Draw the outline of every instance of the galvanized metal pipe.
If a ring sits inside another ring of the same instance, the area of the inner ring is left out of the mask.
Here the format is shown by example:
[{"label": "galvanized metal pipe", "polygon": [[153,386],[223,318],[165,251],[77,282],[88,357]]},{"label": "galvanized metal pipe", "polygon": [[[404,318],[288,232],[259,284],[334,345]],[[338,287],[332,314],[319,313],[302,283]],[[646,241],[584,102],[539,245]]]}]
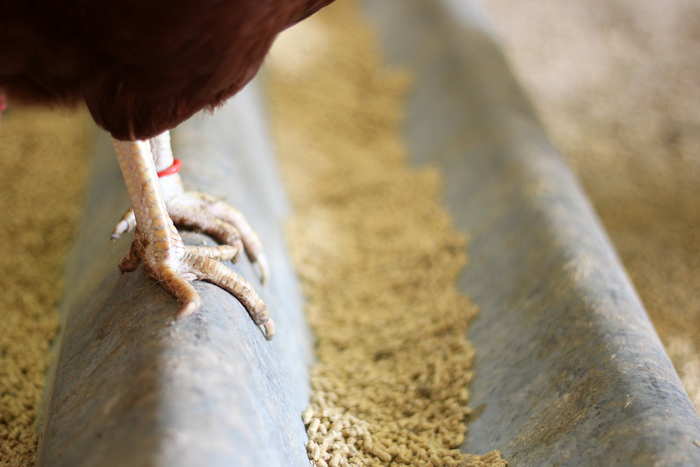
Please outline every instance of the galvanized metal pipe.
[{"label": "galvanized metal pipe", "polygon": [[[305,448],[306,436],[300,415],[308,401],[311,352],[298,286],[286,250],[280,223],[289,210],[276,171],[257,88],[254,84],[212,117],[196,117],[173,132],[173,149],[183,161],[184,184],[224,198],[244,212],[263,240],[271,263],[270,285],[262,287],[246,259],[233,268],[251,281],[267,302],[279,329],[275,339],[268,343],[241,305],[227,292],[204,282],[194,285],[205,301],[202,310],[187,320],[173,322],[180,303],[139,271],[119,276],[116,263],[128,249],[130,237],[111,244],[109,232],[130,203],[107,134],[98,138],[87,210],[81,232],[67,269],[67,291],[63,306],[63,331],[42,427],[37,466],[67,466],[309,466]],[[201,235],[187,234],[185,240],[192,245],[211,240]]]},{"label": "galvanized metal pipe", "polygon": [[473,298],[482,311],[468,333],[478,352],[470,404],[476,409],[463,450],[480,454],[499,448],[511,466],[667,466],[700,465],[700,421],[615,252],[574,176],[548,141],[530,105],[510,71],[494,33],[479,5],[474,0],[369,0],[369,16],[377,22],[390,61],[413,72],[416,84],[409,101],[405,135],[414,162],[437,166],[443,172],[445,199],[459,225],[471,236],[470,261],[461,282],[461,289]]}]

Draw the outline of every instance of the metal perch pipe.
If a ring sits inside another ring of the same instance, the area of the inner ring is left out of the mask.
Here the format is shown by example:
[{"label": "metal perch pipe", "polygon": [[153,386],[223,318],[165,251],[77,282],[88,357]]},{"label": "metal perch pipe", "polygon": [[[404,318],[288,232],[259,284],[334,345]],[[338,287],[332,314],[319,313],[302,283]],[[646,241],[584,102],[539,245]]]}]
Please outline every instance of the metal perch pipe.
[{"label": "metal perch pipe", "polygon": [[368,11],[377,24],[391,62],[414,73],[416,83],[409,101],[405,136],[414,163],[437,166],[443,172],[445,199],[458,225],[471,235],[470,261],[460,286],[482,310],[470,329],[470,338],[478,351],[470,404],[477,409],[464,447],[469,453],[500,449],[511,466],[632,466],[667,466],[700,465],[700,420],[606,235],[572,173],[548,141],[530,105],[514,79],[482,8],[474,0],[369,0]]},{"label": "metal perch pipe", "polygon": [[[88,205],[81,231],[67,268],[67,294],[62,305],[63,330],[59,341],[57,362],[47,399],[37,460],[37,466],[154,466],[309,465],[305,448],[306,435],[300,416],[309,398],[308,370],[311,354],[298,286],[285,247],[280,224],[288,210],[274,162],[255,83],[212,117],[196,117],[173,132],[173,144],[186,169],[185,183],[238,203],[265,242],[267,254],[273,261],[269,284],[263,288],[246,258],[233,268],[253,283],[271,308],[280,333],[269,343],[237,300],[222,289],[199,281],[194,286],[204,298],[204,308],[186,320],[173,320],[181,305],[153,281],[146,279],[140,270],[120,276],[116,266],[132,238],[110,243],[111,213],[123,211],[130,205],[108,135],[101,133],[97,140]],[[212,243],[206,236],[190,233],[184,237],[188,244]]]}]

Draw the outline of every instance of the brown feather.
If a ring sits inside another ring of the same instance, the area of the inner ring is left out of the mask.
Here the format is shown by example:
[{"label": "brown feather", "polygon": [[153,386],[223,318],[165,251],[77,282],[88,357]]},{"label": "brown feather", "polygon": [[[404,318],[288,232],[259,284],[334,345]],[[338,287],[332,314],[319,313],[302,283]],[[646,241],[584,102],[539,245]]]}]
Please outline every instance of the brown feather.
[{"label": "brown feather", "polygon": [[312,14],[334,0],[45,0],[40,2],[0,0],[0,88],[4,88],[10,100],[43,105],[75,105],[84,100],[96,123],[118,139],[127,140],[150,138],[174,127],[202,109],[216,107],[242,89],[256,74],[275,37],[279,32]]}]

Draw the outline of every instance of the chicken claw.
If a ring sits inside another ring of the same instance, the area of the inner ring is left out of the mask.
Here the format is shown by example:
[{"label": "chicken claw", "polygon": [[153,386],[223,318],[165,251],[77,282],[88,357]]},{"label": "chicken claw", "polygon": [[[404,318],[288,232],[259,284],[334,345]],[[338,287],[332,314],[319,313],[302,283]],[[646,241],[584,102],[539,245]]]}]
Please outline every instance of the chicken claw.
[{"label": "chicken claw", "polygon": [[[116,230],[135,225],[135,238],[129,251],[119,264],[120,271],[126,272],[135,270],[142,261],[145,275],[160,282],[164,288],[184,304],[178,316],[183,318],[197,311],[201,305],[201,298],[190,282],[196,279],[210,282],[226,290],[237,298],[246,309],[256,325],[264,325],[267,339],[271,339],[275,331],[274,322],[270,319],[267,306],[248,282],[219,262],[235,259],[246,244],[241,235],[226,238],[232,243],[215,247],[200,247],[186,246],[168,214],[169,210],[161,192],[164,187],[163,178],[159,184],[154,161],[148,141],[112,141],[123,173],[132,203],[132,214],[128,213]],[[250,240],[258,262],[265,261],[257,235],[246,232]],[[205,232],[218,238],[222,235],[229,235],[230,230],[210,228],[196,224]],[[186,199],[208,199],[203,194],[193,196],[181,190]],[[244,218],[241,227],[251,230]],[[178,176],[177,183],[169,182],[173,185],[182,186]],[[225,222],[220,220],[214,225],[220,225]],[[189,205],[185,212],[190,213]]]},{"label": "chicken claw", "polygon": [[[263,286],[269,276],[269,265],[260,240],[242,213],[224,202],[203,193],[192,191],[185,191],[178,173],[159,177],[167,211],[174,224],[205,233],[220,243],[237,247],[239,252],[243,250],[257,271]],[[173,162],[169,133],[167,132],[148,141],[157,166],[169,166]],[[112,240],[118,239],[121,234],[133,230],[136,225],[136,218],[131,208],[116,226],[112,234]],[[231,259],[235,263],[239,259],[239,255]]]}]

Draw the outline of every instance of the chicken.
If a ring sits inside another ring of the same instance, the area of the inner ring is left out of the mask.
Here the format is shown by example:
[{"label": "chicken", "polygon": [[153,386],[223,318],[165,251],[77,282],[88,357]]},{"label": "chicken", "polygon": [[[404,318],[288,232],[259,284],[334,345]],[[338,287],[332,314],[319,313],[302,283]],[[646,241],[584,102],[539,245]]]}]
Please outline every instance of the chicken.
[{"label": "chicken", "polygon": [[[45,0],[38,2],[0,0],[0,96],[3,92],[10,103],[74,106],[84,102],[96,123],[110,133],[133,207],[116,227],[113,238],[135,227],[135,241],[119,265],[121,272],[132,271],[142,262],[145,275],[158,281],[183,304],[178,315],[183,318],[199,310],[202,301],[190,282],[196,279],[209,281],[229,291],[245,306],[254,322],[265,327],[266,338],[271,339],[275,330],[267,308],[250,284],[219,261],[236,260],[244,250],[265,281],[269,270],[259,238],[239,211],[205,194],[184,191],[179,174],[179,161],[173,158],[168,131],[201,110],[216,108],[244,87],[255,76],[276,35],[334,0],[180,0],[173,2],[158,0]],[[199,229],[223,243],[217,247],[186,247],[174,224]]]}]

